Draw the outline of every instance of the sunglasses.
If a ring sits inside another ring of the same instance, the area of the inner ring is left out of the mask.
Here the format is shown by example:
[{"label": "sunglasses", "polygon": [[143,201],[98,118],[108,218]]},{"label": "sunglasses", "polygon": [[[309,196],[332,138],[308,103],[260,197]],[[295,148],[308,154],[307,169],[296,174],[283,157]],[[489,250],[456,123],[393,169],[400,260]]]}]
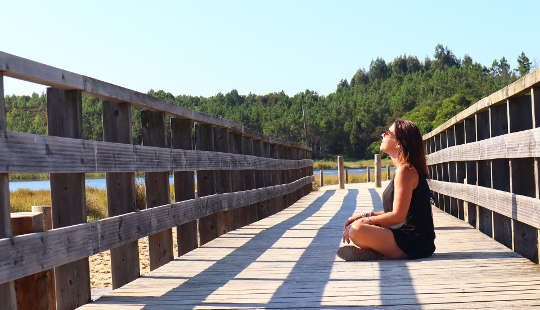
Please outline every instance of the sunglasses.
[{"label": "sunglasses", "polygon": [[382,137],[389,136],[393,135],[393,132],[388,129],[387,129],[383,132],[382,136],[384,136]]}]

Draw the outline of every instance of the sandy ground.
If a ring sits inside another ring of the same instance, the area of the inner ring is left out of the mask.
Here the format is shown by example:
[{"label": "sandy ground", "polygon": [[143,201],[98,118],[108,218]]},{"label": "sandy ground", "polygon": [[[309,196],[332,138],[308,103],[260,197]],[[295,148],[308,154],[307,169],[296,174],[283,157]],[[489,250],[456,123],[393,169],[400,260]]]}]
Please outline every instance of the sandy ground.
[{"label": "sandy ground", "polygon": [[[110,259],[110,251],[105,251],[89,257],[90,271],[90,280],[93,293],[104,290],[107,291],[108,287],[112,286],[111,266]],[[140,268],[141,275],[144,275],[150,272],[149,265],[148,236],[139,240],[138,244],[139,248]],[[173,252],[174,258],[178,258],[177,235],[176,227],[172,227],[173,239]]]}]

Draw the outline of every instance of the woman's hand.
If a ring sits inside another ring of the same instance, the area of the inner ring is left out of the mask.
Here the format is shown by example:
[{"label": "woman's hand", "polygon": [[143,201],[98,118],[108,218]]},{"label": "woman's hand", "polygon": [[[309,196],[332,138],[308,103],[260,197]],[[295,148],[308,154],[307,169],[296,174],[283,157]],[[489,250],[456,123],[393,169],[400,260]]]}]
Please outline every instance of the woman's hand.
[{"label": "woman's hand", "polygon": [[364,212],[360,214],[356,214],[350,217],[346,222],[344,226],[344,228],[345,228],[355,221],[361,218],[362,218],[366,217],[371,216],[371,212]]}]

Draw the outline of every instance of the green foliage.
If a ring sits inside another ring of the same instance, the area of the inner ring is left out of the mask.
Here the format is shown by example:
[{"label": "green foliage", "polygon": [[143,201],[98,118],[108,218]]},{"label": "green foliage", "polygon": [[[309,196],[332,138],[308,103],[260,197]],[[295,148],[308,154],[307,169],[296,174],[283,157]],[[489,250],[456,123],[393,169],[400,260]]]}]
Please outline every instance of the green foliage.
[{"label": "green foliage", "polygon": [[[368,71],[360,67],[349,81],[345,78],[339,81],[335,92],[322,96],[311,90],[306,90],[290,97],[283,92],[260,95],[253,94],[241,95],[236,90],[206,98],[186,95],[175,96],[162,90],[150,90],[148,94],[174,104],[230,120],[245,126],[251,131],[297,143],[307,143],[303,126],[302,106],[306,108],[308,130],[314,158],[323,158],[340,153],[350,158],[373,158],[373,153],[379,153],[380,134],[397,118],[413,120],[425,134],[471,104],[512,82],[517,79],[516,72],[522,75],[530,70],[530,62],[523,52],[518,59],[519,68],[513,72],[505,57],[494,61],[490,69],[476,62],[466,54],[463,59],[458,59],[450,49],[440,44],[435,47],[434,59],[426,57],[422,63],[414,56],[400,55],[387,64],[381,57],[373,60]],[[6,103],[8,130],[41,134],[47,134],[47,118],[45,96],[34,94],[30,96],[7,96]],[[83,96],[83,135],[85,139],[102,140],[102,100]],[[142,132],[139,109],[132,107],[133,144],[142,144]]]}]

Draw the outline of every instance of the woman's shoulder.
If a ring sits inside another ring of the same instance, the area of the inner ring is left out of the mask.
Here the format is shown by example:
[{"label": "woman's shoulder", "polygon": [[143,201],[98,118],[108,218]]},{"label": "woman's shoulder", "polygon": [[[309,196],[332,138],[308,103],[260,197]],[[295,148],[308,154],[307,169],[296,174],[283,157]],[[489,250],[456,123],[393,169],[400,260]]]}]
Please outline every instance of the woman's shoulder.
[{"label": "woman's shoulder", "polygon": [[395,177],[397,182],[408,187],[411,187],[412,189],[416,188],[419,182],[419,174],[415,167],[409,164],[405,164],[398,167]]}]

